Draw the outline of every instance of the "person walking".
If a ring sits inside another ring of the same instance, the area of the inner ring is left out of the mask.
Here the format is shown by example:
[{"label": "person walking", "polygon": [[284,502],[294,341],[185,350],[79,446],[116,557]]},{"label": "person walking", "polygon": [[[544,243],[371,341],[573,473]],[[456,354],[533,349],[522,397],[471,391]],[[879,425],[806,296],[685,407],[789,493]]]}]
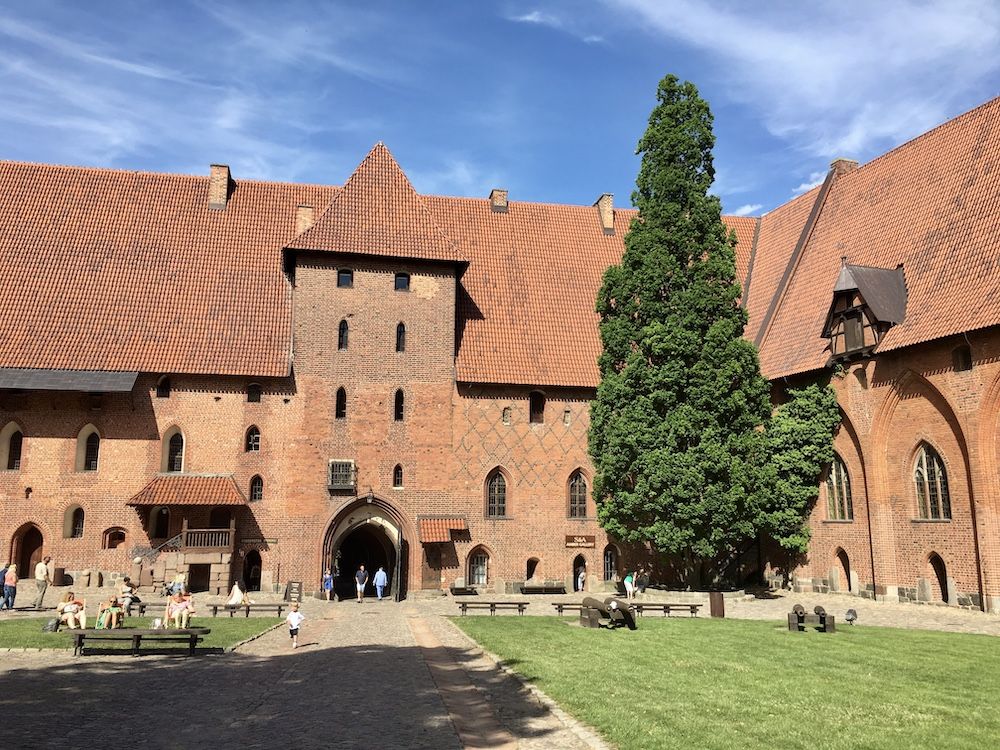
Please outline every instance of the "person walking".
[{"label": "person walking", "polygon": [[383,598],[383,594],[388,582],[387,575],[383,567],[380,566],[374,577],[373,582],[376,589],[377,598],[380,602]]},{"label": "person walking", "polygon": [[361,564],[358,570],[355,574],[357,595],[357,602],[362,604],[363,600],[365,587],[368,581],[368,575],[363,564]]},{"label": "person walking", "polygon": [[322,587],[325,593],[326,600],[330,602],[333,589],[333,575],[331,569],[327,568],[324,573],[322,580]]},{"label": "person walking", "polygon": [[581,592],[585,591],[586,573],[586,569],[585,565],[581,565],[578,570],[577,579],[577,590]]},{"label": "person walking", "polygon": [[40,609],[48,586],[52,583],[49,565],[51,561],[51,556],[45,556],[42,560],[37,563],[34,570],[34,574],[37,590],[37,595],[33,605],[35,609]]},{"label": "person walking", "polygon": [[290,611],[286,618],[286,621],[289,627],[289,631],[293,649],[297,647],[297,638],[300,627],[305,618],[303,614],[299,612],[299,602],[293,601],[290,606]]},{"label": "person walking", "polygon": [[3,582],[4,605],[9,610],[13,610],[16,596],[17,586],[18,580],[16,563],[11,563],[8,567]]}]

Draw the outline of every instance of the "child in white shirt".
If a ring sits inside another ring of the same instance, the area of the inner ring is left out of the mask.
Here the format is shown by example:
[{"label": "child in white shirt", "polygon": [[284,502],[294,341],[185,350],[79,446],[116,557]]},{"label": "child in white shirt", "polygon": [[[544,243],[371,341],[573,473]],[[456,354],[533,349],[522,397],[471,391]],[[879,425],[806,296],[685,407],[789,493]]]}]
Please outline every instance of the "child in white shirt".
[{"label": "child in white shirt", "polygon": [[299,612],[299,606],[298,602],[292,602],[290,606],[290,611],[286,618],[288,625],[293,648],[297,648],[297,638],[300,626],[305,618],[303,614]]}]

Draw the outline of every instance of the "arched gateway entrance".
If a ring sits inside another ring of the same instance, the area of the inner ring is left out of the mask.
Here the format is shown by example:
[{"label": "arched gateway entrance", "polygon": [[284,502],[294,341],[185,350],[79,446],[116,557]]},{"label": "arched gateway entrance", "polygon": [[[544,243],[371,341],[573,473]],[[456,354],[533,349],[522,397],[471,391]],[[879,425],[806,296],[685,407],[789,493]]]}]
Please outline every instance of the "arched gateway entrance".
[{"label": "arched gateway entrance", "polygon": [[405,598],[408,569],[408,544],[403,532],[404,525],[401,516],[390,504],[372,495],[354,500],[338,513],[323,536],[322,569],[331,568],[335,574],[334,588],[339,598],[349,600],[355,597],[355,573],[362,563],[369,574],[369,582],[364,595],[375,595],[372,579],[379,567],[383,567],[389,578],[389,595],[396,601]]},{"label": "arched gateway entrance", "polygon": [[32,523],[28,523],[21,526],[15,533],[12,540],[10,557],[9,561],[17,564],[18,577],[27,579],[32,578],[35,565],[42,560],[43,536],[38,527]]}]

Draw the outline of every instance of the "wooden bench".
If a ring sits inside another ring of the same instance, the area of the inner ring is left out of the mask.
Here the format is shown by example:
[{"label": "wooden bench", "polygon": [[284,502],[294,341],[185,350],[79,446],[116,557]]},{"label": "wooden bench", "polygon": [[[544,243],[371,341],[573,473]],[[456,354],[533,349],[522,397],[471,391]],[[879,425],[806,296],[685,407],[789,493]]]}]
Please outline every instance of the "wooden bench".
[{"label": "wooden bench", "polygon": [[255,612],[264,612],[275,611],[279,618],[283,610],[289,607],[289,604],[282,603],[276,604],[259,604],[237,605],[220,604],[208,605],[212,612],[212,617],[217,617],[220,610],[224,612],[228,611],[231,618],[236,612],[241,611],[245,612],[245,617],[249,618],[251,610]]},{"label": "wooden bench", "polygon": [[203,636],[211,632],[208,628],[192,628],[171,630],[167,629],[135,629],[123,628],[104,630],[76,630],[70,631],[74,641],[74,655],[85,655],[85,642],[97,640],[108,641],[132,641],[131,654],[138,657],[142,640],[162,642],[185,642],[189,644],[188,656],[194,656],[196,644],[201,641]]},{"label": "wooden bench", "polygon": [[460,587],[455,586],[451,586],[450,591],[453,596],[470,595],[477,595],[477,590],[473,587],[464,586]]},{"label": "wooden bench", "polygon": [[577,603],[557,602],[553,602],[552,606],[556,608],[557,612],[557,615],[562,616],[564,611],[564,609],[568,608],[572,610],[579,610],[583,609],[583,605]]},{"label": "wooden bench", "polygon": [[531,594],[566,594],[566,588],[564,583],[545,583],[540,585],[523,585],[521,588],[521,593],[526,595]]},{"label": "wooden bench", "polygon": [[698,611],[705,605],[700,603],[658,603],[634,602],[630,605],[635,609],[637,615],[641,616],[644,610],[650,610],[661,611],[664,616],[670,616],[672,611],[687,612],[693,617],[698,616]]},{"label": "wooden bench", "polygon": [[530,602],[508,602],[504,601],[498,602],[472,601],[463,601],[458,603],[462,616],[466,615],[468,609],[489,609],[491,617],[496,614],[497,609],[517,609],[520,616],[523,615],[525,610]]}]

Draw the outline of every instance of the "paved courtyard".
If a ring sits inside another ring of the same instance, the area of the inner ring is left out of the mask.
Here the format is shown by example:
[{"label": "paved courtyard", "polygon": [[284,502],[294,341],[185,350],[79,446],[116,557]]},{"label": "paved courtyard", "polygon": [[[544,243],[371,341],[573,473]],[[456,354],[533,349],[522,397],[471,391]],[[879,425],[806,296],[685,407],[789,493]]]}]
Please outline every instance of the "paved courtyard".
[{"label": "paved courtyard", "polygon": [[[451,597],[402,603],[368,601],[362,605],[308,600],[303,606],[308,617],[297,650],[292,650],[283,625],[229,654],[186,658],[174,656],[90,656],[76,659],[66,651],[0,653],[0,747],[68,748],[110,742],[157,748],[221,747],[268,748],[287,744],[305,748],[522,748],[531,749],[600,747],[599,741],[484,657],[444,616],[458,613]],[[843,595],[789,595],[772,599],[727,602],[727,616],[781,620],[795,601],[810,607],[820,603],[840,618],[848,607],[857,609],[861,623],[1000,635],[1000,617],[942,607],[875,603]],[[551,614],[550,602],[574,597],[530,597],[529,614]],[[647,595],[648,602],[670,598]]]}]

